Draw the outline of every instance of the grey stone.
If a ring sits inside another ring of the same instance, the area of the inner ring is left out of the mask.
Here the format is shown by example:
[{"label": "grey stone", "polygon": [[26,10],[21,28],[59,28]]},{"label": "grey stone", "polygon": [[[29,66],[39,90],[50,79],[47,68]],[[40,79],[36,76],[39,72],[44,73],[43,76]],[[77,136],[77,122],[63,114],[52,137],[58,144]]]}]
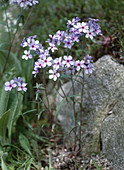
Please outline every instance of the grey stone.
[{"label": "grey stone", "polygon": [[105,119],[102,125],[101,137],[102,141],[102,150],[105,155],[109,160],[113,162],[115,170],[120,170],[124,169],[124,84],[119,90],[119,94],[117,98],[118,99],[116,104],[113,108],[113,113]]},{"label": "grey stone", "polygon": [[[103,134],[104,130],[101,129],[106,126],[102,126],[103,122],[106,122],[108,117],[108,119],[112,117],[114,111],[117,115],[121,113],[123,109],[124,105],[124,104],[122,104],[122,108],[118,106],[119,107],[116,106],[118,101],[118,97],[121,92],[120,91],[121,88],[124,83],[124,66],[116,62],[111,56],[107,55],[100,58],[95,64],[94,62],[94,67],[95,69],[91,76],[85,75],[84,77],[85,81],[84,88],[84,92],[82,106],[83,104],[82,119],[83,123],[82,132],[82,152],[84,155],[86,154],[100,151],[100,140],[101,130]],[[66,110],[67,106],[66,102],[64,102],[58,113],[58,118],[64,130],[67,132],[66,123]],[[74,126],[73,105],[72,100],[69,99],[68,112],[68,120],[69,130],[71,130]],[[80,96],[75,97],[75,101],[80,101],[80,99],[82,83],[77,82],[82,80],[80,79],[82,78],[76,77],[77,81],[76,80],[74,84],[75,90],[75,94]],[[62,87],[66,95],[71,96],[69,95],[73,95],[72,87],[71,82],[65,83]],[[56,102],[56,106],[59,107],[59,105],[63,98],[58,94],[57,93]],[[80,117],[79,119],[80,111],[80,106],[77,102],[76,105],[76,112],[78,115],[78,123],[80,119]],[[105,139],[105,136],[102,134],[104,136],[102,139],[102,144],[104,152],[106,147],[107,149],[107,145],[104,145],[104,141],[103,138]],[[59,92],[62,96],[63,94],[61,88],[60,90],[59,88]],[[74,136],[73,131],[71,134],[73,140]],[[122,89],[122,94],[124,94],[123,90]],[[124,161],[124,156],[123,158],[123,163]],[[118,113],[118,109],[120,110]]]}]

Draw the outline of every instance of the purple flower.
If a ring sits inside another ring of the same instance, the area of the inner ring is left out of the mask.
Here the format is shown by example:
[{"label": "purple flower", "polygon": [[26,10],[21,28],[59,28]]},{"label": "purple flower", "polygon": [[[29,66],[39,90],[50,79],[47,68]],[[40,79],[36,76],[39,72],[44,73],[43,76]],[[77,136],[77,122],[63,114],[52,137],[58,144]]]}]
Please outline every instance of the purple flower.
[{"label": "purple flower", "polygon": [[25,41],[26,43],[26,38],[24,37],[22,42],[21,45],[23,48],[24,46]]},{"label": "purple flower", "polygon": [[72,34],[71,37],[72,41],[75,42],[79,42],[79,36],[78,36],[74,34]]},{"label": "purple flower", "polygon": [[63,31],[59,31],[61,30],[57,31],[55,35],[55,39],[57,43],[57,45],[60,45],[60,42],[63,41],[63,36],[64,38],[65,32]]},{"label": "purple flower", "polygon": [[36,51],[36,49],[40,48],[39,47],[39,41],[37,39],[36,42],[33,38],[32,41],[30,45],[29,46],[30,48],[28,49]]},{"label": "purple flower", "polygon": [[97,24],[95,24],[94,27],[94,31],[96,34],[97,35],[102,35],[100,26]]},{"label": "purple flower", "polygon": [[75,28],[79,30],[79,32],[81,32],[86,33],[88,29],[87,23],[83,22],[81,23],[76,23],[78,24],[74,26]]},{"label": "purple flower", "polygon": [[27,39],[27,42],[24,37],[22,44],[21,43],[22,47],[24,47],[29,46],[31,41],[30,39]]},{"label": "purple flower", "polygon": [[86,64],[87,63],[93,62],[92,57],[88,55],[87,54],[84,58]]},{"label": "purple flower", "polygon": [[24,82],[21,77],[16,78],[15,76],[14,81],[18,86],[18,83],[23,83]]},{"label": "purple flower", "polygon": [[55,82],[59,76],[60,78],[60,73],[56,73],[58,72],[55,70],[49,70],[50,76],[49,74],[49,79],[53,79]]},{"label": "purple flower", "polygon": [[37,35],[33,35],[35,36],[31,36],[26,39],[30,39],[30,41],[31,41],[37,37]]},{"label": "purple flower", "polygon": [[35,62],[35,66],[34,70],[36,70],[40,68],[43,68],[43,63],[44,65],[43,60],[39,59],[37,59],[39,60]]},{"label": "purple flower", "polygon": [[21,90],[25,91],[28,89],[25,87],[27,84],[26,82],[25,84],[21,77],[17,77],[19,78],[14,78],[14,80],[11,80],[9,83],[8,80],[5,84],[5,88],[4,86],[5,91],[11,91],[12,89],[17,87],[17,91],[21,91]]},{"label": "purple flower", "polygon": [[22,91],[26,92],[27,90],[27,88],[25,86],[28,84],[26,83],[22,83],[18,82],[18,86],[17,91]]},{"label": "purple flower", "polygon": [[62,64],[66,65],[64,66],[68,68],[72,65],[74,65],[74,61],[72,60],[72,56],[64,56],[64,61],[63,59]]},{"label": "purple flower", "polygon": [[57,48],[54,43],[49,43],[50,47],[48,47],[48,50],[51,50],[53,53],[56,49],[57,51]]},{"label": "purple flower", "polygon": [[78,29],[74,27],[70,28],[69,32],[70,32],[76,35],[76,34],[79,35],[80,33]]},{"label": "purple flower", "polygon": [[82,61],[78,60],[75,62],[76,70],[78,71],[82,68],[84,68],[85,67],[84,62],[84,60],[80,60]]},{"label": "purple flower", "polygon": [[22,56],[22,60],[23,59],[27,60],[32,58],[32,54],[31,56],[30,51],[25,50],[24,53],[25,55]]},{"label": "purple flower", "polygon": [[43,61],[42,59],[43,63],[43,68],[47,66],[51,66],[52,64],[52,59],[53,61],[52,57],[47,57],[49,58],[44,57]]},{"label": "purple flower", "polygon": [[9,81],[11,82],[8,81],[6,82],[4,87],[5,91],[11,91],[13,87],[14,88],[18,85],[16,85],[14,80]]},{"label": "purple flower", "polygon": [[77,18],[73,18],[72,21],[68,20],[67,24],[67,28],[69,28],[71,24],[73,27],[73,25],[79,21],[80,21],[79,17],[75,17]]},{"label": "purple flower", "polygon": [[95,22],[100,20],[98,19],[89,18],[90,21]]},{"label": "purple flower", "polygon": [[67,48],[71,49],[72,45],[74,44],[71,38],[72,37],[66,37],[64,40],[64,47]]},{"label": "purple flower", "polygon": [[9,3],[12,4],[20,5],[20,7],[21,7],[24,8],[22,7],[26,8],[28,6],[32,6],[37,4],[39,2],[36,0],[9,0]]},{"label": "purple flower", "polygon": [[60,58],[56,58],[53,62],[53,68],[56,70],[60,69],[59,68],[62,64],[62,57],[58,57]]},{"label": "purple flower", "polygon": [[32,71],[32,75],[33,73],[35,78],[38,73],[38,69],[34,68],[34,71]]},{"label": "purple flower", "polygon": [[86,34],[86,38],[90,38],[92,40],[94,36],[96,36],[95,32],[94,34],[94,29],[92,28],[88,30],[87,30]]},{"label": "purple flower", "polygon": [[85,72],[86,74],[90,73],[90,75],[93,71],[93,67],[94,68],[92,64],[90,63],[86,65],[85,66]]}]

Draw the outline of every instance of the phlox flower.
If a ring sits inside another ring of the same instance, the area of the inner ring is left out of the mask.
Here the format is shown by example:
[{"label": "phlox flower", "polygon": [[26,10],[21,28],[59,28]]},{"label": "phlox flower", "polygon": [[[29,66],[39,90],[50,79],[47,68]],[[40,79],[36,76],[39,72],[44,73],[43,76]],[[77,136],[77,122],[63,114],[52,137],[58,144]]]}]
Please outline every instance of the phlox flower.
[{"label": "phlox flower", "polygon": [[14,3],[18,3],[18,1],[16,0],[9,0],[10,5],[11,4]]},{"label": "phlox flower", "polygon": [[96,35],[102,35],[100,26],[97,24],[95,24],[94,27],[94,31]]},{"label": "phlox flower", "polygon": [[73,27],[71,28],[70,28],[69,32],[70,32],[76,35],[77,33],[77,35],[80,34],[79,30],[77,28]]},{"label": "phlox flower", "polygon": [[27,39],[27,41],[25,40],[25,36],[24,38],[21,45],[23,47],[29,46],[31,41],[30,39]]},{"label": "phlox flower", "polygon": [[25,55],[22,56],[22,60],[23,59],[27,60],[32,58],[32,54],[31,56],[30,51],[25,50],[24,53]]},{"label": "phlox flower", "polygon": [[100,20],[98,19],[89,18],[90,21],[95,22]]},{"label": "phlox flower", "polygon": [[50,47],[49,45],[48,50],[51,50],[53,53],[56,49],[57,51],[57,48],[54,43],[49,43]]},{"label": "phlox flower", "polygon": [[65,32],[63,31],[59,31],[61,30],[57,31],[55,35],[55,39],[57,43],[57,45],[60,45],[61,41],[63,41],[63,36],[64,38]]},{"label": "phlox flower", "polygon": [[47,66],[49,66],[49,68],[52,64],[52,59],[53,61],[52,57],[47,57],[49,58],[45,57],[44,58],[42,61],[43,61],[43,68]]},{"label": "phlox flower", "polygon": [[17,86],[18,84],[19,83],[24,83],[24,82],[21,77],[16,78],[15,76],[14,81],[16,84]]},{"label": "phlox flower", "polygon": [[32,4],[35,5],[40,2],[37,1],[39,0],[32,0]]},{"label": "phlox flower", "polygon": [[55,37],[59,40],[62,40],[63,37],[65,33],[66,32],[58,30],[56,33]]},{"label": "phlox flower", "polygon": [[50,43],[55,44],[56,39],[56,35],[53,35],[49,34],[49,38],[50,36],[49,40],[48,38],[46,42]]},{"label": "phlox flower", "polygon": [[97,35],[103,35],[101,34],[101,30],[100,26],[95,22],[100,20],[96,19],[93,19],[89,18],[90,19],[88,23],[87,24],[89,28],[89,29],[93,29],[96,36]]},{"label": "phlox flower", "polygon": [[66,37],[64,40],[64,47],[67,48],[71,49],[72,45],[74,44],[71,38],[72,37]]},{"label": "phlox flower", "polygon": [[33,38],[31,44],[29,44],[29,49],[32,50],[37,51],[35,50],[39,48],[39,41],[37,39],[36,42]]},{"label": "phlox flower", "polygon": [[27,5],[26,1],[24,0],[20,0],[20,7],[26,7]]},{"label": "phlox flower", "polygon": [[72,65],[74,65],[74,61],[72,60],[72,56],[65,56],[63,57],[64,59],[62,62],[63,65],[64,63],[65,67],[69,67],[68,68]]},{"label": "phlox flower", "polygon": [[75,62],[76,70],[78,71],[82,68],[84,68],[85,67],[84,62],[84,60],[80,60],[82,61],[78,60]]},{"label": "phlox flower", "polygon": [[71,37],[72,41],[75,42],[79,42],[79,36],[78,36],[74,34],[72,34]]},{"label": "phlox flower", "polygon": [[81,23],[77,23],[74,27],[78,29],[80,33],[81,32],[86,33],[88,29],[87,23],[83,22]]},{"label": "phlox flower", "polygon": [[49,74],[49,79],[53,79],[55,82],[59,76],[60,78],[60,73],[56,73],[58,72],[55,70],[49,70],[50,76]]},{"label": "phlox flower", "polygon": [[24,8],[22,7],[26,8],[28,6],[32,6],[37,4],[39,2],[36,0],[9,0],[9,3],[12,4],[17,4],[18,5],[19,3],[20,7],[21,7]]},{"label": "phlox flower", "polygon": [[53,62],[53,68],[56,70],[60,69],[59,68],[62,64],[62,57],[58,57],[60,58],[56,58]]},{"label": "phlox flower", "polygon": [[14,88],[17,88],[17,91],[21,91],[22,90],[26,92],[27,90],[27,88],[25,87],[27,84],[26,82],[25,84],[21,77],[16,78],[15,76],[14,80],[9,81],[11,82],[8,81],[6,82],[4,87],[5,91],[10,91]]},{"label": "phlox flower", "polygon": [[43,60],[39,59],[37,59],[39,60],[35,62],[35,69],[43,68],[44,67],[43,64],[44,64]]},{"label": "phlox flower", "polygon": [[14,80],[9,81],[11,82],[8,81],[6,82],[4,87],[5,91],[11,91],[13,87],[14,88],[18,85],[16,85]]},{"label": "phlox flower", "polygon": [[92,40],[94,36],[96,36],[95,32],[94,34],[94,29],[92,28],[88,30],[87,30],[86,34],[86,38],[90,38]]},{"label": "phlox flower", "polygon": [[34,68],[34,71],[32,71],[32,75],[33,73],[35,78],[38,73],[39,72],[37,68]]},{"label": "phlox flower", "polygon": [[23,82],[24,83],[20,83],[19,81],[17,91],[22,91],[22,90],[26,92],[27,90],[27,88],[25,86],[28,84]]},{"label": "phlox flower", "polygon": [[94,68],[92,64],[90,63],[88,64],[86,64],[85,67],[85,72],[86,74],[90,73],[91,74],[92,73]]},{"label": "phlox flower", "polygon": [[79,17],[75,17],[77,18],[73,18],[71,22],[71,20],[68,20],[67,24],[67,28],[69,28],[71,24],[73,27],[73,25],[79,21],[80,21]]},{"label": "phlox flower", "polygon": [[84,58],[86,64],[87,63],[88,65],[88,63],[93,62],[92,57],[87,54]]},{"label": "phlox flower", "polygon": [[37,37],[37,35],[33,35],[35,36],[31,36],[27,38],[27,40],[30,39],[30,41],[31,41]]}]

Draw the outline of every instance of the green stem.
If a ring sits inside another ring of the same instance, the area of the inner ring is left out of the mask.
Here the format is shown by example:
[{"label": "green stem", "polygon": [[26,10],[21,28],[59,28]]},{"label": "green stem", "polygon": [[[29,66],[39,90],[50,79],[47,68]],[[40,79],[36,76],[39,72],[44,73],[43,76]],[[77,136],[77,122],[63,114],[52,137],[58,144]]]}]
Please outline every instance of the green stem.
[{"label": "green stem", "polygon": [[8,53],[4,66],[0,76],[0,81],[2,77],[4,72],[9,59],[11,51],[15,38],[18,31],[18,26],[14,35],[11,43],[8,50]]},{"label": "green stem", "polygon": [[44,69],[43,76],[43,81],[45,88],[45,95],[47,102],[46,107],[48,111],[49,115],[48,117],[50,121],[50,127],[52,124],[52,117],[51,110],[49,102],[48,95],[46,87],[46,71]]},{"label": "green stem", "polygon": [[81,97],[81,102],[80,106],[81,104],[80,109],[80,123],[79,136],[79,154],[81,150],[82,136],[82,117],[83,107],[82,106],[83,102],[84,88],[84,69],[83,71],[83,80],[82,84]]},{"label": "green stem", "polygon": [[[75,108],[75,98],[73,98],[73,109],[74,117],[75,121],[74,119],[75,123],[75,128],[77,126],[77,114]],[[74,129],[74,134],[75,138],[74,143],[74,150],[75,152],[76,144],[77,136],[76,138],[77,128]],[[73,95],[75,95],[75,89],[74,85],[73,76],[71,80],[72,82]]]},{"label": "green stem", "polygon": [[[4,6],[4,10],[6,19],[7,27],[9,36],[9,40],[11,43],[11,35],[9,26],[8,22],[8,18],[6,9],[5,5],[2,6]],[[2,0],[3,4],[5,3],[3,1],[3,0]]]}]

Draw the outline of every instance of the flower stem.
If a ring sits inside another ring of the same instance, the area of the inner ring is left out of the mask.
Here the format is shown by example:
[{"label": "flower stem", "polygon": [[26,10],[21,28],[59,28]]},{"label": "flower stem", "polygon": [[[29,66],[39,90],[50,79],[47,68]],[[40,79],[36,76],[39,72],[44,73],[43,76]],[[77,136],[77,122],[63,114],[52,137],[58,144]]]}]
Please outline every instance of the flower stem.
[{"label": "flower stem", "polygon": [[80,123],[79,136],[79,154],[81,150],[82,136],[82,115],[83,107],[82,106],[83,102],[84,88],[84,69],[83,72],[83,80],[82,84],[81,97],[80,110]]},{"label": "flower stem", "polygon": [[[77,114],[75,108],[75,98],[73,98],[73,110],[75,122],[73,123],[75,123],[75,127],[77,127]],[[77,132],[77,128],[75,128],[74,131],[74,139],[75,137],[74,141],[74,145],[73,149],[75,152],[76,144],[77,136],[76,138]],[[72,82],[73,95],[75,95],[75,89],[74,85],[73,76],[71,80]]]}]

